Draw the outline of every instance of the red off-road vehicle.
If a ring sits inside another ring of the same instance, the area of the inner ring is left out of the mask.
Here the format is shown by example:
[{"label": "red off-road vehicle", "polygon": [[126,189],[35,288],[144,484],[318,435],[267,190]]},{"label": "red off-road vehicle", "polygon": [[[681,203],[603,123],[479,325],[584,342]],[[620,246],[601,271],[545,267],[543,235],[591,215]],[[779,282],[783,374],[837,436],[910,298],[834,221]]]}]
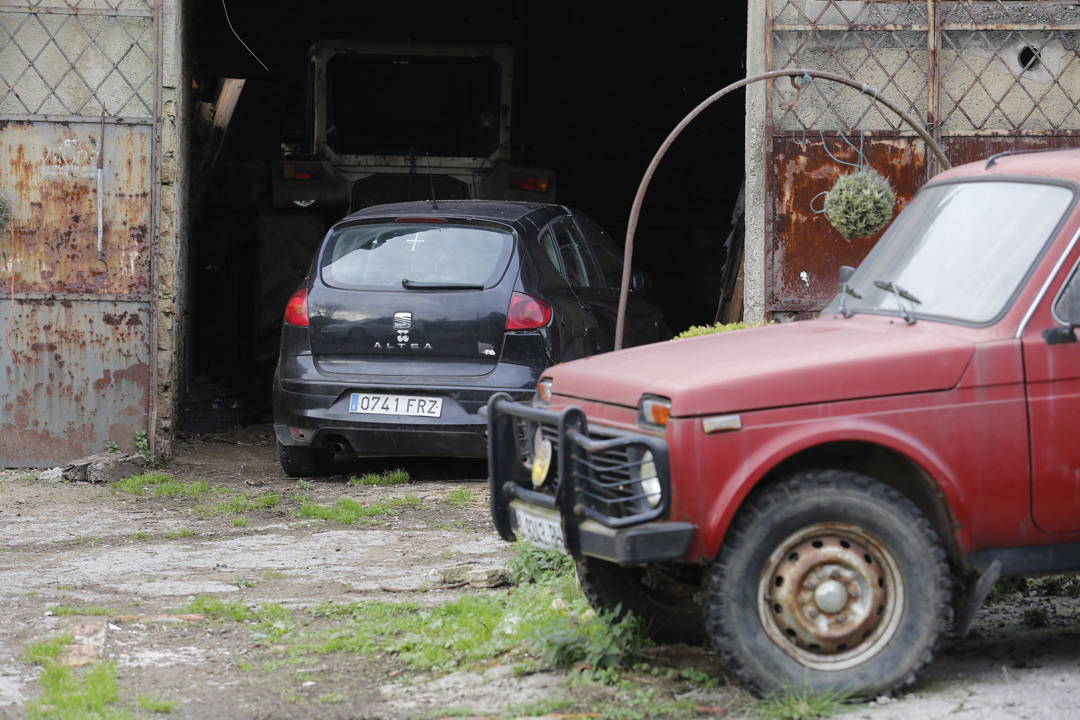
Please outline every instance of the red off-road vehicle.
[{"label": "red off-road vehicle", "polygon": [[1080,207],[1080,149],[1044,153],[1002,155],[940,174],[914,197],[855,273],[841,271],[841,291],[818,319],[661,343],[557,365],[544,373],[532,406],[496,397],[488,405],[492,514],[500,536],[566,550],[574,557],[583,590],[596,608],[632,610],[658,641],[710,641],[738,678],[766,690],[794,686],[847,689],[868,696],[909,684],[951,628],[962,635],[997,577],[1080,570],[1080,348],[1073,329],[1080,324]]}]

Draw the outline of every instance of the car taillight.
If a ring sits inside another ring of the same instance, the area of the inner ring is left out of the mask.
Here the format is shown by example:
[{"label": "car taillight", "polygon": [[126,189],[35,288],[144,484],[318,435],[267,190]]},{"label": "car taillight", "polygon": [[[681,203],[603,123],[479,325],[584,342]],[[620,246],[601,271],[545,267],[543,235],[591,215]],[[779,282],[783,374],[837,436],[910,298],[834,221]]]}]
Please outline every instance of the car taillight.
[{"label": "car taillight", "polygon": [[506,330],[536,329],[547,325],[551,318],[551,307],[543,301],[522,293],[514,292],[510,304],[505,326]]},{"label": "car taillight", "polygon": [[301,288],[293,294],[286,306],[284,322],[289,325],[304,327],[309,327],[308,306],[307,299],[309,291],[305,288]]},{"label": "car taillight", "polygon": [[514,189],[543,193],[547,192],[549,188],[549,179],[541,175],[534,175],[516,174],[511,176],[510,187]]}]

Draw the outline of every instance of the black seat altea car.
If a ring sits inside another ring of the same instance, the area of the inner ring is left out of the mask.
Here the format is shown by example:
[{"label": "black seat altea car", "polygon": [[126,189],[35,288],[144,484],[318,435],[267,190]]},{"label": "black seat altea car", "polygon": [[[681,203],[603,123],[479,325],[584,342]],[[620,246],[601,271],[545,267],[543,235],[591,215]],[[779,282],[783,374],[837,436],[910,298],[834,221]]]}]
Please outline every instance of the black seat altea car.
[{"label": "black seat altea car", "polygon": [[[477,412],[494,392],[505,392],[516,399],[530,400],[541,372],[552,364],[612,350],[622,258],[609,236],[587,216],[560,205],[498,201],[440,201],[390,204],[365,208],[333,225],[315,256],[307,278],[287,304],[273,389],[274,420],[280,464],[289,477],[327,473],[335,452],[367,456],[436,456],[485,457],[485,422]],[[624,344],[644,344],[671,337],[658,309],[644,296],[644,275],[634,272]]]}]

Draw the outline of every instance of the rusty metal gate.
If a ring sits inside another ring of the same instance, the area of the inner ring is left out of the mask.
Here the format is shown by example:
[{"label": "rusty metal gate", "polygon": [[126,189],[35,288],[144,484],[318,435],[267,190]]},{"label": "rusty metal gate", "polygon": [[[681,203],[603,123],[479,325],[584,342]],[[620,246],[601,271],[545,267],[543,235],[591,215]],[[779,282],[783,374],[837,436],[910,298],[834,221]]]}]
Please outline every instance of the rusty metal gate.
[{"label": "rusty metal gate", "polygon": [[113,446],[132,450],[136,433],[149,432],[156,396],[154,378],[154,280],[159,183],[161,76],[160,2],[147,0],[0,0],[0,190],[11,210],[11,221],[0,238],[0,467],[56,464]]},{"label": "rusty metal gate", "polygon": [[[1013,148],[1034,149],[1080,145],[1080,6],[1075,2],[985,0],[767,0],[766,59],[768,70],[804,67],[845,75],[873,87],[925,122],[954,165]],[[870,165],[889,179],[898,193],[898,210],[937,168],[920,141],[891,112],[845,86],[783,80],[771,81],[766,94],[766,311],[808,316],[821,309],[835,291],[838,265],[859,263],[878,238],[845,241],[820,213],[815,197],[851,168],[842,163],[857,161],[859,147]]]}]

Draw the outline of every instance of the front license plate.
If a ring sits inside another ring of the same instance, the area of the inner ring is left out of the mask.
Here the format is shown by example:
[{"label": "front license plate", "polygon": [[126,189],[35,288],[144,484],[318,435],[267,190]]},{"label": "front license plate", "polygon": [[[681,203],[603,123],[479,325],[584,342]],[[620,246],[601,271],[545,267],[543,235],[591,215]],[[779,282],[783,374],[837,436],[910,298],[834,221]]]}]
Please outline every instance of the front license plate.
[{"label": "front license plate", "polygon": [[349,407],[349,413],[356,414],[399,415],[441,418],[442,398],[371,393],[353,393],[350,398]]},{"label": "front license plate", "polygon": [[516,524],[514,531],[519,540],[523,540],[539,547],[566,552],[565,544],[561,524],[557,517],[530,511],[520,506],[513,507]]}]

